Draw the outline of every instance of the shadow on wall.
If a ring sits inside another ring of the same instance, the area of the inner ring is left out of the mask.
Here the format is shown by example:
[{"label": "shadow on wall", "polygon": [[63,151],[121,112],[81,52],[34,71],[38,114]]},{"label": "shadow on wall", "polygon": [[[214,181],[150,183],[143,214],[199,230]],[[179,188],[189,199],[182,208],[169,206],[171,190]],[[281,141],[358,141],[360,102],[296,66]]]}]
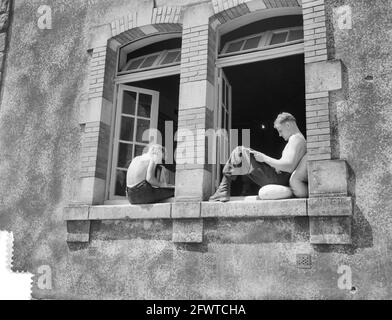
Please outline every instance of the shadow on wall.
[{"label": "shadow on wall", "polygon": [[320,245],[314,246],[315,251],[322,253],[328,253],[332,252],[341,253],[352,255],[355,254],[358,249],[370,248],[373,247],[373,233],[372,228],[370,224],[366,219],[359,207],[356,205],[355,190],[356,184],[356,180],[354,172],[349,164],[347,164],[348,168],[349,178],[349,195],[351,195],[353,199],[353,216],[351,232],[352,241],[352,245]]}]

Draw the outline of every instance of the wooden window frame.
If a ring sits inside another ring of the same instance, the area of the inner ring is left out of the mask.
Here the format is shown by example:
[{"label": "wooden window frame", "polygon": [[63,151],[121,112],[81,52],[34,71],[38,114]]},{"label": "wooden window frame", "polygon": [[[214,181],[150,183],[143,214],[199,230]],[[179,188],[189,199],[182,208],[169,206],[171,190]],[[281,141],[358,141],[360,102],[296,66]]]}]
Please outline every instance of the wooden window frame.
[{"label": "wooden window frame", "polygon": [[[118,170],[126,172],[126,169],[117,167],[118,160],[119,144],[122,143],[132,144],[133,146],[132,154],[134,155],[134,152],[137,145],[141,146],[145,146],[149,143],[138,142],[136,141],[137,127],[137,119],[150,120],[150,128],[157,124],[159,111],[159,92],[142,88],[119,84],[117,92],[117,99],[113,143],[112,142],[113,148],[110,174],[109,191],[108,200],[124,200],[124,196],[115,195],[116,174]],[[132,142],[120,140],[121,120],[123,116],[130,117],[135,119],[133,137]],[[125,115],[122,113],[123,99],[123,95],[125,91],[137,92],[137,96],[135,104],[135,116]],[[141,94],[147,94],[152,96],[151,111],[151,117],[149,118],[142,117],[137,115],[139,96]]]},{"label": "wooden window frame", "polygon": [[[150,57],[158,55],[158,56],[152,65],[148,67],[143,68],[139,68],[132,70],[128,70],[118,71],[117,74],[119,76],[129,74],[157,69],[162,68],[172,67],[173,66],[180,65],[180,61],[171,63],[163,64],[161,64],[167,56],[169,54],[173,52],[177,52],[178,50],[178,55],[181,55],[181,48],[176,48],[178,49],[175,49],[160,51],[141,56],[136,57],[131,59],[125,64],[123,69],[125,69],[134,61],[139,59],[143,59],[143,61],[141,65]],[[179,57],[177,56],[176,60]]]},{"label": "wooden window frame", "polygon": [[[238,38],[234,40],[227,42],[221,52],[218,56],[218,58],[232,57],[232,56],[268,50],[285,46],[288,46],[300,43],[303,43],[304,40],[302,39],[287,41],[273,45],[268,45],[271,41],[274,34],[277,34],[287,32],[286,40],[288,39],[290,31],[303,30],[303,27],[299,26],[300,27],[292,27],[266,31],[260,33],[254,34],[244,37]],[[257,47],[252,49],[242,50],[245,45],[247,40],[257,37],[257,36],[261,36]],[[240,50],[233,52],[227,53],[227,50],[231,44],[241,41],[243,41],[243,43]]]}]

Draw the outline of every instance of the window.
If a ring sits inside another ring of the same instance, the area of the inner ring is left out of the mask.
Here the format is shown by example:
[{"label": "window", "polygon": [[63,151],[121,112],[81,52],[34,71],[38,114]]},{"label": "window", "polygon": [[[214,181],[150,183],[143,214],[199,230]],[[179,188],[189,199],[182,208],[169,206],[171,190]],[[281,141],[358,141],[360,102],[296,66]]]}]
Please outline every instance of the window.
[{"label": "window", "polygon": [[[142,154],[144,149],[148,143],[143,135],[146,130],[157,128],[158,116],[158,108],[159,92],[120,84],[118,96],[118,107],[116,121],[116,127],[114,143],[114,147],[113,168],[112,177],[115,177],[115,183],[113,183],[111,192],[113,196],[112,198],[121,197],[125,197],[126,181],[126,175],[128,166],[133,158]],[[155,132],[151,131],[150,135]]]},{"label": "window", "polygon": [[160,36],[158,39],[169,37],[165,40],[154,42],[158,38],[154,37],[148,37],[135,43],[131,43],[124,46],[119,50],[119,56],[117,70],[117,75],[119,76],[131,73],[135,73],[141,71],[146,71],[176,66],[179,67],[181,58],[181,39],[177,33]]},{"label": "window", "polygon": [[254,34],[246,37],[230,41],[225,44],[221,52],[220,57],[245,53],[264,50],[281,46],[289,45],[299,43],[303,41],[303,27],[293,27],[291,28],[281,29],[270,31],[266,31],[258,34]]},{"label": "window", "polygon": [[181,49],[175,49],[173,50],[167,50],[139,57],[134,58],[129,60],[119,73],[119,74],[138,71],[151,69],[161,67],[163,67],[180,64],[181,54]]},{"label": "window", "polygon": [[[147,145],[153,141],[165,145],[165,121],[172,121],[173,129],[177,128],[178,118],[178,108],[180,73],[181,47],[181,39],[179,32],[147,37],[137,41],[128,43],[119,48],[115,81],[117,88],[117,93],[115,101],[116,107],[116,113],[114,127],[112,134],[112,147],[110,177],[107,187],[107,192],[105,204],[121,203],[126,200],[126,176],[129,165],[134,158],[143,154]],[[175,165],[164,163],[165,168],[175,173]]]}]

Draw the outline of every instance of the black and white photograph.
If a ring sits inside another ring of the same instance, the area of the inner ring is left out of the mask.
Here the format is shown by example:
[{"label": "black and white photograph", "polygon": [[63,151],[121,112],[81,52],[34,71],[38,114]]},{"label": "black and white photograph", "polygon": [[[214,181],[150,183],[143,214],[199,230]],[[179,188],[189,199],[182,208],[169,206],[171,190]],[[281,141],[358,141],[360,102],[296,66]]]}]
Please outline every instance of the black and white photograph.
[{"label": "black and white photograph", "polygon": [[392,300],[392,0],[0,0],[0,300],[58,301],[63,300],[122,300],[139,302],[140,319],[225,317],[242,318],[262,312],[247,305],[247,301]]}]

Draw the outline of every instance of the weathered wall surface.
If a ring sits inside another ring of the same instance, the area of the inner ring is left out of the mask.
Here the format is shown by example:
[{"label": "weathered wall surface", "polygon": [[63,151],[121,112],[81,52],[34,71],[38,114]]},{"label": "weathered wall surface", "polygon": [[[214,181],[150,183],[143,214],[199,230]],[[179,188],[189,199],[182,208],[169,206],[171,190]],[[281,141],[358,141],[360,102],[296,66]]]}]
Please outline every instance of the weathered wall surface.
[{"label": "weathered wall surface", "polygon": [[[392,298],[392,289],[389,280],[392,276],[391,252],[392,208],[391,160],[392,116],[392,67],[391,58],[392,46],[391,1],[328,0],[326,4],[331,35],[328,40],[330,57],[342,60],[345,66],[345,90],[332,95],[332,108],[335,121],[336,153],[348,162],[355,177],[354,189],[356,200],[352,246],[331,246],[313,247],[309,244],[306,219],[233,221],[207,220],[206,225],[206,242],[201,246],[174,246],[170,240],[172,223],[163,221],[135,222],[113,221],[92,225],[92,243],[88,247],[68,248],[66,241],[66,227],[62,217],[62,209],[72,197],[74,181],[77,177],[80,143],[79,104],[87,90],[87,37],[90,26],[109,22],[141,3],[137,0],[63,1],[45,1],[53,10],[53,30],[40,30],[37,26],[37,9],[42,2],[18,0],[14,5],[0,113],[0,227],[15,232],[14,269],[37,273],[38,266],[49,265],[53,271],[53,289],[48,291],[34,287],[34,298],[128,298],[132,299],[155,298],[248,298],[252,299],[331,298]],[[353,30],[340,30],[333,21],[332,9],[347,4],[352,7]],[[339,265],[349,265],[353,272],[353,285],[357,287],[356,295],[337,287]],[[311,253],[313,261],[313,269],[298,269],[295,264],[296,253]],[[185,1],[157,1],[158,5],[168,4],[179,5]]]}]

